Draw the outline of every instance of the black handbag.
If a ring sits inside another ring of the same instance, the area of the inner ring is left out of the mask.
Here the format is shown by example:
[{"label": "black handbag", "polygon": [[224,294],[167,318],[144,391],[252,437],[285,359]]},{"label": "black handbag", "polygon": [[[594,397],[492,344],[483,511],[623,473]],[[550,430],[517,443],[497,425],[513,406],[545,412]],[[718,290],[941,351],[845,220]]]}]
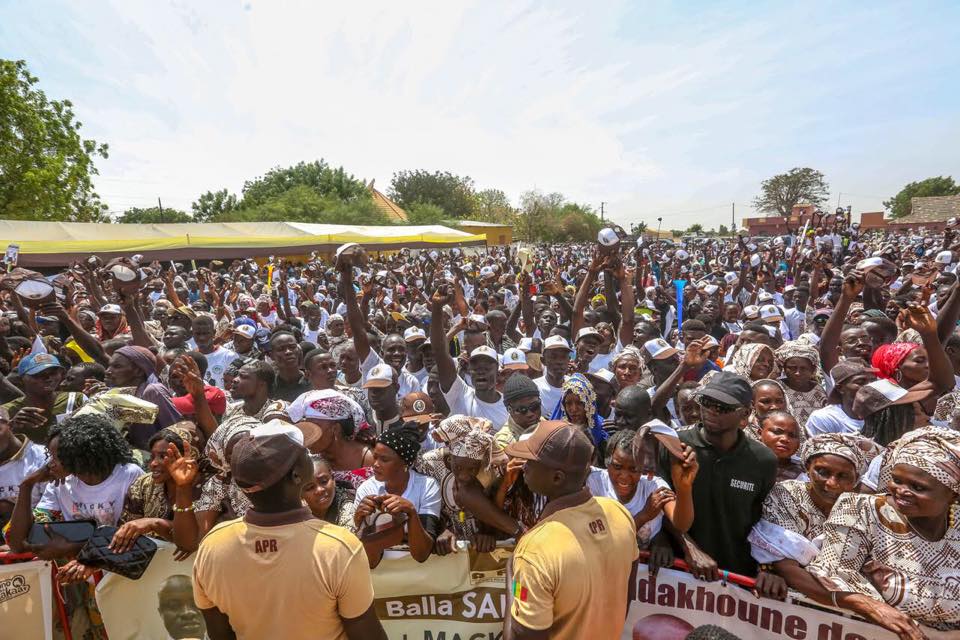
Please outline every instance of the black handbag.
[{"label": "black handbag", "polygon": [[79,563],[99,569],[109,571],[133,580],[139,579],[146,570],[157,550],[157,545],[153,540],[145,536],[141,535],[135,539],[132,547],[124,553],[115,553],[108,548],[118,528],[114,526],[100,526],[89,538],[77,557]]}]

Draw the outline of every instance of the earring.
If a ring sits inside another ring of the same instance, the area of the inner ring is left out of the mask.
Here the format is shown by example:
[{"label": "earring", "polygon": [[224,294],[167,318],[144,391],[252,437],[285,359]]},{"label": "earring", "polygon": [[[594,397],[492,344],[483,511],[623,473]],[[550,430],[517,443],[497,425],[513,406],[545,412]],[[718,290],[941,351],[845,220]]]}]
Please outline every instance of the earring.
[{"label": "earring", "polygon": [[897,370],[894,375],[894,378],[897,383],[900,383],[902,380],[902,372],[899,370]]}]

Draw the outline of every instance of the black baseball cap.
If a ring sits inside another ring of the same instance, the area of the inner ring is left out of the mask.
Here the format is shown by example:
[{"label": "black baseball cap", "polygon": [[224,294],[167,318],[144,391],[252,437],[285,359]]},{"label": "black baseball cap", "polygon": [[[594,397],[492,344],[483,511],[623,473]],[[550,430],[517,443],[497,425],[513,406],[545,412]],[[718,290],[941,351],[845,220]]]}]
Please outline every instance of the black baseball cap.
[{"label": "black baseball cap", "polygon": [[752,389],[747,379],[737,374],[726,371],[721,371],[712,376],[706,386],[699,392],[698,396],[706,397],[730,406],[749,406],[752,401]]}]

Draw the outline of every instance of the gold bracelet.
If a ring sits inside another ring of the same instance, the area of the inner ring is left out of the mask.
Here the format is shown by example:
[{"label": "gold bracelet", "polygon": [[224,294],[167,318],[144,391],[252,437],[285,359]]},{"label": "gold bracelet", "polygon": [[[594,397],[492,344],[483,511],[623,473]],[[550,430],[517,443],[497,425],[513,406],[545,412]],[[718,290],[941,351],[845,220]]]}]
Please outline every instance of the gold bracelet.
[{"label": "gold bracelet", "polygon": [[175,504],[171,506],[174,513],[182,513],[193,512],[194,508],[192,504],[187,507],[179,507]]}]

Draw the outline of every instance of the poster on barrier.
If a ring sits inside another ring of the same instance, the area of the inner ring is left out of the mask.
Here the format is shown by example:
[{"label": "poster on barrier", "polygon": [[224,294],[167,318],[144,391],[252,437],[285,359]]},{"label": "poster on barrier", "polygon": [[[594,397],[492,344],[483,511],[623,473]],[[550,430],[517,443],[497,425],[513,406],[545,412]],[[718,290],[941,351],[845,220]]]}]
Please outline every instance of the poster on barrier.
[{"label": "poster on barrier", "polygon": [[157,540],[158,550],[146,571],[138,580],[131,580],[106,571],[96,590],[96,599],[110,640],[189,640],[207,638],[203,615],[194,603],[192,585],[193,562],[195,554],[182,561],[174,561],[173,556],[175,546],[170,543]]},{"label": "poster on barrier", "polygon": [[372,573],[377,614],[389,638],[399,640],[452,640],[456,638],[500,638],[506,604],[506,563],[513,549],[497,549],[491,553],[462,552],[441,556],[431,555],[425,563],[418,563],[406,552],[388,551],[382,561]]},{"label": "poster on barrier", "polygon": [[19,638],[40,638],[51,640],[53,632],[53,598],[51,578],[52,567],[49,562],[36,560],[34,561],[0,565],[0,637]]},{"label": "poster on barrier", "polygon": [[[697,581],[689,573],[673,570],[662,570],[654,577],[650,576],[646,564],[634,564],[628,591],[628,612],[621,640],[682,640],[695,629],[704,625],[718,626],[742,638],[761,640],[897,640],[895,635],[873,624],[844,616],[829,609],[758,598],[749,591],[735,585]],[[924,628],[930,640],[957,637]]]}]

